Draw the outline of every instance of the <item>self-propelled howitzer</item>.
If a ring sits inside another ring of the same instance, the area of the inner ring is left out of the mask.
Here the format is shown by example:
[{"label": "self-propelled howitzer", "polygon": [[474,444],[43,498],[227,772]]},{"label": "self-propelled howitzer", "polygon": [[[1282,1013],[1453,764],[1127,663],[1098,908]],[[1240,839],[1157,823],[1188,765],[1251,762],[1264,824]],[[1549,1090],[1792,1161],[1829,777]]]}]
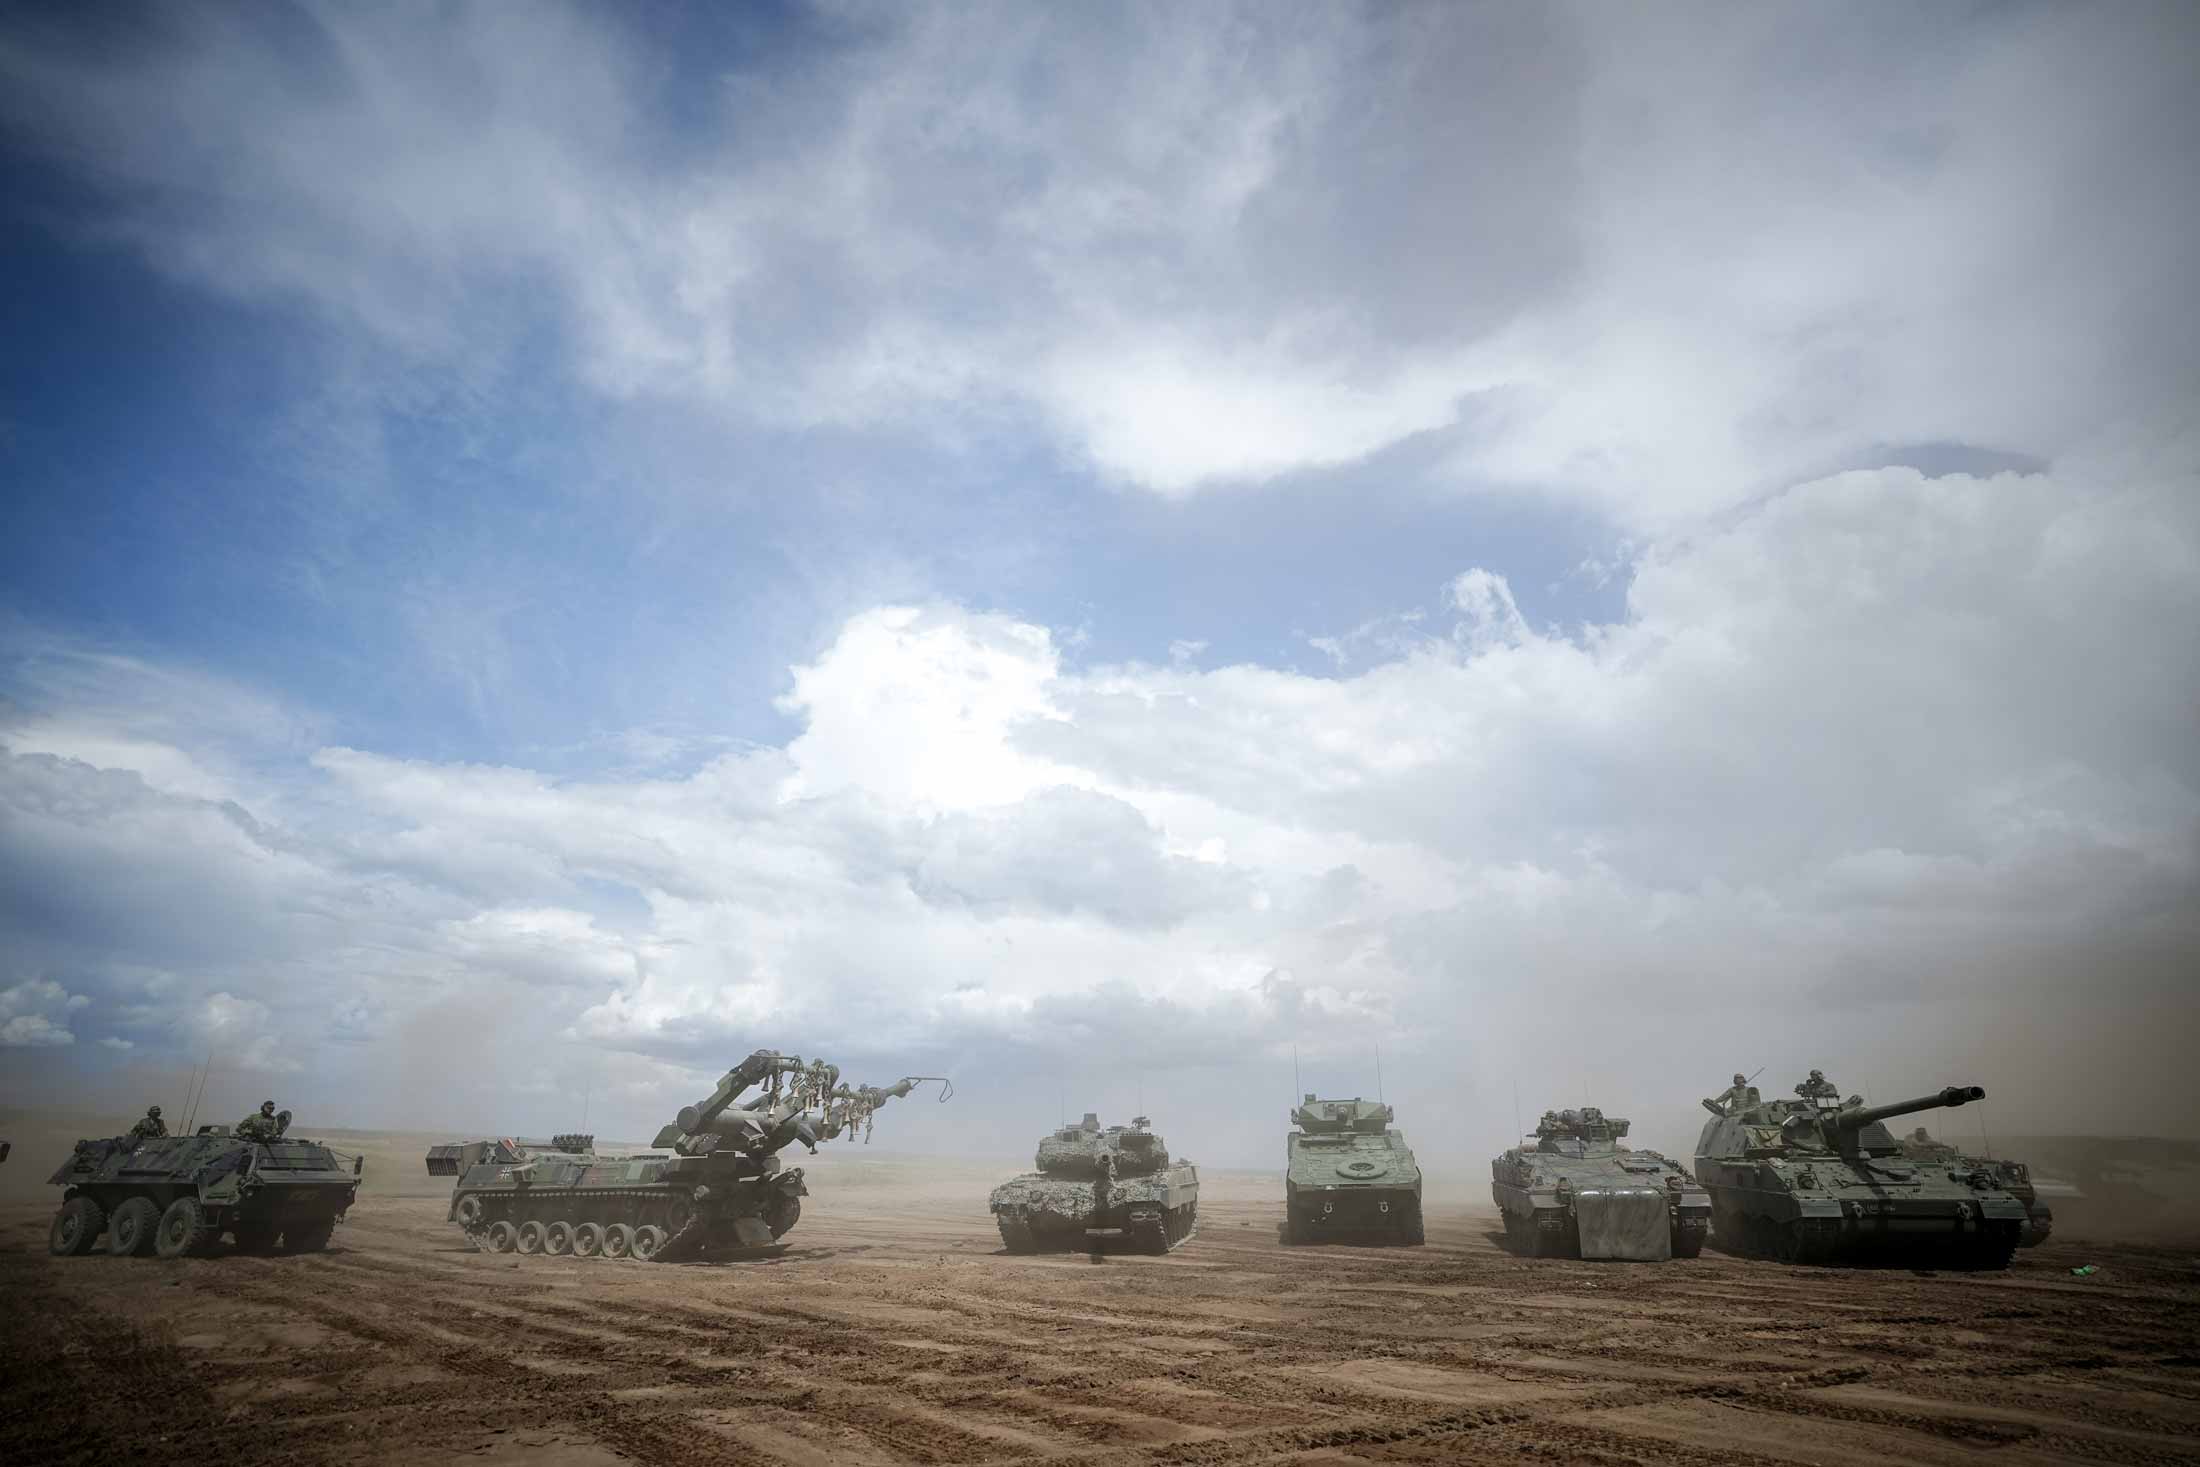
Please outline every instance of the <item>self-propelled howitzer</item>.
[{"label": "self-propelled howitzer", "polygon": [[[497,1139],[430,1149],[427,1166],[433,1175],[457,1175],[449,1217],[487,1250],[663,1261],[731,1255],[772,1244],[796,1224],[807,1189],[801,1168],[782,1168],[777,1153],[799,1142],[813,1154],[821,1142],[870,1132],[872,1113],[887,1100],[906,1095],[927,1079],[941,1079],[944,1101],[953,1088],[942,1078],[911,1076],[887,1087],[843,1086],[836,1066],[760,1049],[729,1071],[705,1099],[683,1108],[646,1154],[599,1155],[590,1136],[560,1136],[547,1145]],[[762,1093],[744,1100],[745,1093],[761,1084]]]},{"label": "self-propelled howitzer", "polygon": [[2026,1207],[1992,1175],[1981,1171],[1963,1176],[1906,1159],[1882,1122],[1919,1111],[1960,1106],[1985,1097],[1980,1086],[1951,1086],[1931,1095],[1879,1106],[1836,1100],[1837,1090],[1814,1073],[1791,1100],[1761,1101],[1751,1093],[1726,1104],[1707,1103],[1714,1113],[1698,1140],[1695,1175],[1711,1196],[1714,1235],[1731,1251],[1769,1254],[1793,1262],[1819,1262],[1840,1253],[1875,1252],[1908,1262],[1941,1261],[1987,1269],[2006,1267],[2026,1220]]}]

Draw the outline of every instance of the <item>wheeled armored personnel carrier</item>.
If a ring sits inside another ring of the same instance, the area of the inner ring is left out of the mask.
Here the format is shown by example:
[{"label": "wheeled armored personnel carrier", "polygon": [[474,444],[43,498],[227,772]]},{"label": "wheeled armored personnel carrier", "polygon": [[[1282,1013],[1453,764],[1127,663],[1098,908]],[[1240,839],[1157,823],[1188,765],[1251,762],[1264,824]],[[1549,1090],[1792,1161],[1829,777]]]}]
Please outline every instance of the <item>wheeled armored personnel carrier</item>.
[{"label": "wheeled armored personnel carrier", "polygon": [[1925,1165],[1905,1157],[1883,1121],[1930,1109],[1957,1107],[1985,1097],[1982,1087],[1947,1087],[1938,1093],[1882,1106],[1839,1101],[1837,1089],[1815,1072],[1796,1088],[1798,1099],[1763,1101],[1752,1092],[1704,1102],[1713,1115],[1698,1139],[1695,1171],[1711,1199],[1714,1232],[1723,1247],[1799,1263],[1823,1262],[1839,1255],[1876,1254],[1891,1261],[2005,1268],[2027,1220],[2025,1205],[1990,1174]]},{"label": "wheeled armored personnel carrier", "polygon": [[1285,1242],[1295,1244],[1343,1241],[1386,1242],[1417,1246],[1423,1244],[1422,1175],[1402,1133],[1391,1129],[1395,1113],[1387,1104],[1360,1099],[1324,1100],[1308,1093],[1289,1115],[1297,1129],[1287,1136]]},{"label": "wheeled armored personnel carrier", "polygon": [[[771,1246],[796,1224],[807,1189],[801,1168],[782,1168],[777,1152],[799,1141],[814,1154],[820,1142],[861,1132],[867,1140],[877,1107],[934,1079],[943,1085],[942,1102],[953,1094],[944,1077],[911,1076],[885,1087],[843,1085],[836,1066],[759,1049],[723,1077],[714,1091],[660,1131],[650,1152],[600,1156],[590,1135],[560,1135],[547,1144],[496,1139],[433,1147],[426,1156],[429,1174],[456,1176],[449,1216],[483,1250],[645,1261],[727,1258]],[[759,1084],[763,1092],[744,1102],[739,1097]]]},{"label": "wheeled armored personnel carrier", "polygon": [[1195,1165],[1171,1158],[1163,1138],[1151,1132],[1148,1117],[1135,1117],[1131,1125],[1101,1128],[1096,1113],[1087,1112],[1079,1125],[1062,1127],[1039,1142],[1034,1172],[1017,1176],[993,1190],[988,1202],[1008,1252],[1023,1254],[1049,1249],[1088,1247],[1118,1239],[1143,1252],[1162,1255],[1184,1244],[1196,1230],[1199,1179]]},{"label": "wheeled armored personnel carrier", "polygon": [[195,1135],[140,1139],[125,1137],[79,1140],[70,1157],[48,1181],[66,1190],[48,1237],[51,1253],[65,1256],[89,1252],[104,1234],[109,1254],[125,1257],[153,1252],[167,1259],[210,1252],[226,1232],[243,1252],[309,1252],[324,1249],[356,1195],[364,1167],[361,1157],[344,1157],[319,1142],[286,1136],[290,1112],[279,1114],[276,1140],[244,1140],[225,1125],[201,1126]]},{"label": "wheeled armored personnel carrier", "polygon": [[2024,1204],[2027,1219],[2018,1236],[2018,1247],[2028,1249],[2046,1241],[2052,1232],[2053,1211],[2041,1197],[2027,1165],[2021,1162],[1972,1157],[1954,1146],[1931,1137],[1926,1127],[1920,1126],[1901,1138],[1899,1145],[1904,1157],[1924,1167],[1946,1168],[1952,1175],[1965,1178],[1980,1171],[1988,1173],[2001,1187]]},{"label": "wheeled armored personnel carrier", "polygon": [[1530,1145],[1515,1146],[1493,1161],[1493,1196],[1503,1216],[1509,1245],[1529,1255],[1657,1261],[1698,1256],[1710,1223],[1710,1197],[1679,1164],[1654,1151],[1630,1149],[1621,1144],[1631,1122],[1586,1106],[1544,1113]]}]

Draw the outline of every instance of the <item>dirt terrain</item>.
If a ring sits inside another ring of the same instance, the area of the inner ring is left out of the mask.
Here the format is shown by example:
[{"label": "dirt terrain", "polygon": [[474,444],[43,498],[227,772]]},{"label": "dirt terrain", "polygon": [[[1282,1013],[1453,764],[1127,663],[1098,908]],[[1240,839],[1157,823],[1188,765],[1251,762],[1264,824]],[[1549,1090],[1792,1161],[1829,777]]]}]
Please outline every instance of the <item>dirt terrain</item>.
[{"label": "dirt terrain", "polygon": [[1464,1190],[1432,1199],[1426,1249],[1285,1249],[1276,1237],[1280,1181],[1252,1174],[1209,1174],[1198,1236],[1170,1258],[1003,1255],[982,1203],[999,1170],[959,1162],[933,1167],[837,1149],[809,1163],[814,1194],[787,1251],[769,1262],[684,1267],[475,1253],[443,1219],[445,1191],[396,1140],[366,1148],[377,1180],[322,1256],[55,1260],[44,1249],[52,1202],[10,1182],[0,1213],[0,1386],[9,1461],[107,1463],[188,1452],[233,1463],[474,1461],[743,1463],[1604,1461],[1757,1463],[2200,1462],[2200,1248],[2050,1243],[1999,1276],[1783,1267],[1717,1255],[1663,1265],[1519,1260],[1499,1247],[1493,1216]]}]

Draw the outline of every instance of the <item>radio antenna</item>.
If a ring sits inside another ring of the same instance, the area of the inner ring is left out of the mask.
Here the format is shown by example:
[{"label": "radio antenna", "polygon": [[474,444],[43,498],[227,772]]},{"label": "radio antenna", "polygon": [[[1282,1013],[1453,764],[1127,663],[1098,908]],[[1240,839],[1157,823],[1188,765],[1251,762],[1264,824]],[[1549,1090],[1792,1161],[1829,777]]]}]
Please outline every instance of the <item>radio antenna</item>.
[{"label": "radio antenna", "polygon": [[1384,1093],[1379,1041],[1374,1047],[1375,1066],[1377,1071],[1378,1085],[1378,1103],[1384,1103]]},{"label": "radio antenna", "polygon": [[1302,1093],[1298,1051],[1295,1041],[1292,1048],[1294,1071],[1294,1086],[1292,1094],[1293,1103],[1297,1104]]}]

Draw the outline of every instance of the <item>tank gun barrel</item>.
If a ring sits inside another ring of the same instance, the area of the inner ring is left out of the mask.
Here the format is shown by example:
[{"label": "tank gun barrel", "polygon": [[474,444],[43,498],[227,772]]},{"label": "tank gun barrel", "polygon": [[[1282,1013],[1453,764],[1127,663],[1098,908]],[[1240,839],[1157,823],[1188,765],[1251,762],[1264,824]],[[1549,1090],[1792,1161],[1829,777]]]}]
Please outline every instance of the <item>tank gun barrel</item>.
[{"label": "tank gun barrel", "polygon": [[1852,1134],[1873,1123],[1900,1116],[1932,1109],[1957,1107],[1985,1098],[1984,1088],[1977,1086],[1949,1086],[1934,1094],[1879,1106],[1844,1109],[1829,1119],[1831,1126],[1844,1134]]}]

